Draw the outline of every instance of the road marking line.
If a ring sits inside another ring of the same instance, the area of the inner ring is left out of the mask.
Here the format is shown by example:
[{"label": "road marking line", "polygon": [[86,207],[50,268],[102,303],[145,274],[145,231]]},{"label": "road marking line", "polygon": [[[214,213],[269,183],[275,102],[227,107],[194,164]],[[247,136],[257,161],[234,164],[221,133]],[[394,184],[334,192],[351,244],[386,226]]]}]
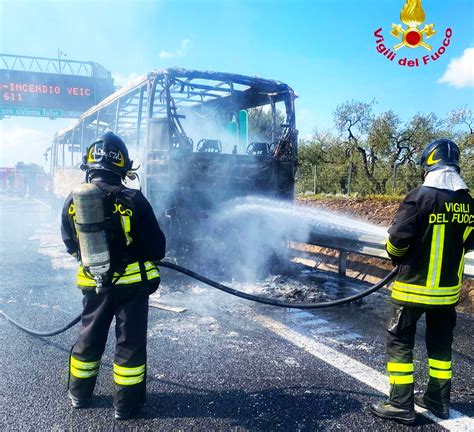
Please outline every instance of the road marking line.
[{"label": "road marking line", "polygon": [[327,320],[323,319],[311,319],[313,320],[303,321],[299,324],[305,326],[321,325],[325,325],[330,323]]},{"label": "road marking line", "polygon": [[308,312],[302,311],[300,311],[296,309],[290,309],[290,312],[293,317],[302,318],[314,318],[314,315]]},{"label": "road marking line", "polygon": [[[356,360],[328,346],[294,330],[282,323],[262,315],[256,315],[252,317],[264,327],[283,338],[317,358],[325,362],[357,380],[383,394],[388,394],[389,390],[389,385],[387,376]],[[474,420],[455,410],[450,409],[450,419],[446,420],[439,419],[426,410],[416,407],[416,411],[427,417],[434,422],[451,431],[474,431]]]},{"label": "road marking line", "polygon": [[49,209],[51,209],[51,206],[40,200],[36,198],[33,198],[33,200],[42,205],[48,208]]}]

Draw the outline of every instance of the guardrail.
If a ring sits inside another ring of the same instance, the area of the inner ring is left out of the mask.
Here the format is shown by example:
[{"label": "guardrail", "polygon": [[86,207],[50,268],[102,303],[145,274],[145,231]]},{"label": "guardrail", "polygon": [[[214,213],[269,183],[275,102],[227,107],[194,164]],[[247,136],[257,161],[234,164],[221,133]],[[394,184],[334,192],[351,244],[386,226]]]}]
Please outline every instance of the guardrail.
[{"label": "guardrail", "polygon": [[[322,234],[312,234],[306,244],[338,250],[339,252],[339,273],[345,275],[347,267],[347,254],[352,253],[389,260],[385,249],[386,238],[381,238],[366,236],[361,236],[355,240]],[[465,263],[464,276],[470,278],[474,278],[474,251],[465,255]]]}]

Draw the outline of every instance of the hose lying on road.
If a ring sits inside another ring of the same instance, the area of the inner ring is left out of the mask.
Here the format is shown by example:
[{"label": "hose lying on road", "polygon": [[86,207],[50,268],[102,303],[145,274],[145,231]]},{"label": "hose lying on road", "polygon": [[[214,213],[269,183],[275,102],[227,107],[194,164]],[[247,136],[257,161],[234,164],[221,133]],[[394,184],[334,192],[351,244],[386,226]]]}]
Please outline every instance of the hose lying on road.
[{"label": "hose lying on road", "polygon": [[227,293],[235,296],[256,302],[279,307],[305,309],[317,309],[337,306],[355,301],[364,297],[378,290],[388,283],[394,278],[398,271],[398,267],[396,267],[383,279],[366,290],[351,296],[341,299],[332,301],[315,303],[295,303],[282,301],[254,295],[242,292],[221,284],[192,271],[178,265],[166,261],[162,261],[157,264],[161,267],[166,267],[186,275]]},{"label": "hose lying on road", "polygon": [[75,325],[79,322],[81,318],[81,314],[76,317],[69,323],[65,326],[57,330],[50,332],[39,332],[35,331],[23,326],[14,320],[2,311],[0,311],[0,315],[2,316],[15,326],[21,330],[29,334],[34,336],[45,337],[49,337],[57,335],[62,333],[66,331]]},{"label": "hose lying on road", "polygon": [[[157,263],[159,266],[168,268],[184,274],[215,288],[237,297],[256,302],[279,307],[303,309],[317,309],[337,306],[345,304],[361,299],[378,290],[387,284],[394,278],[398,271],[398,267],[396,267],[383,279],[369,288],[361,292],[345,298],[326,302],[312,303],[293,303],[250,294],[239,291],[214,281],[181,266],[165,261]],[[15,326],[29,334],[35,336],[46,337],[55,336],[68,330],[80,321],[81,315],[77,316],[74,320],[62,328],[51,332],[36,332],[21,325],[2,311],[0,311],[1,315]]]}]

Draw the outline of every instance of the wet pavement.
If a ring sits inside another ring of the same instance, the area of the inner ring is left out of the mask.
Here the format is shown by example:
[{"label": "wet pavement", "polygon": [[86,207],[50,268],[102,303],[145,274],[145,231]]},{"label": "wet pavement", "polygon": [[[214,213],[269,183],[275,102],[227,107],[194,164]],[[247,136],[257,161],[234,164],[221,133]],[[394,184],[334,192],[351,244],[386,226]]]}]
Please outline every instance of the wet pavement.
[{"label": "wet pavement", "polygon": [[[53,338],[34,338],[20,331],[0,317],[0,430],[246,430],[338,430],[385,431],[414,429],[375,418],[369,414],[366,405],[381,398],[384,379],[384,324],[388,299],[384,292],[374,294],[357,305],[312,312],[273,308],[238,299],[162,270],[163,292],[159,302],[188,309],[180,314],[150,307],[147,381],[148,403],[136,419],[120,422],[113,419],[111,366],[113,361],[114,336],[112,329],[104,356],[93,402],[89,409],[72,410],[66,396],[68,354],[77,333],[77,327]],[[0,309],[31,328],[46,331],[61,327],[81,311],[81,293],[74,285],[75,262],[65,254],[59,238],[59,222],[42,200],[26,200],[0,196],[0,260],[2,279],[0,287]],[[420,415],[417,430],[459,430],[472,425],[466,417],[473,416],[473,376],[472,317],[459,314],[454,350],[453,408],[461,417],[457,422],[434,423],[432,419]],[[419,388],[426,382],[426,357],[423,338],[425,324],[420,322],[416,348],[415,377]],[[246,285],[241,288],[256,293],[268,293],[268,281],[262,284]],[[290,286],[298,283],[297,279],[276,282]]]}]

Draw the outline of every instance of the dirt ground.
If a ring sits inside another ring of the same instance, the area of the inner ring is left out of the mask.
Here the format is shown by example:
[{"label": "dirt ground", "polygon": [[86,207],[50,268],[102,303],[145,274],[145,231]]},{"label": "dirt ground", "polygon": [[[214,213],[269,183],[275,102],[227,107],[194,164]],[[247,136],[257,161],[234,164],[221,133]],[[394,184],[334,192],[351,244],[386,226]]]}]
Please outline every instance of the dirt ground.
[{"label": "dirt ground", "polygon": [[[326,197],[299,197],[298,202],[305,205],[316,206],[346,214],[350,216],[355,216],[378,225],[386,226],[390,225],[395,215],[401,199],[384,197],[366,198]],[[349,254],[348,259],[350,262],[348,268],[361,274],[363,266],[378,267],[385,270],[389,270],[391,266],[387,261],[366,257]],[[461,298],[458,308],[465,312],[474,313],[474,279],[470,279],[463,282]],[[330,256],[334,256],[334,252],[319,247],[318,250],[308,250],[306,251],[320,253]],[[384,272],[379,276],[378,271],[371,272],[372,277],[379,277],[383,276]],[[365,276],[365,280],[372,278]],[[338,268],[334,261],[333,266]]]}]

